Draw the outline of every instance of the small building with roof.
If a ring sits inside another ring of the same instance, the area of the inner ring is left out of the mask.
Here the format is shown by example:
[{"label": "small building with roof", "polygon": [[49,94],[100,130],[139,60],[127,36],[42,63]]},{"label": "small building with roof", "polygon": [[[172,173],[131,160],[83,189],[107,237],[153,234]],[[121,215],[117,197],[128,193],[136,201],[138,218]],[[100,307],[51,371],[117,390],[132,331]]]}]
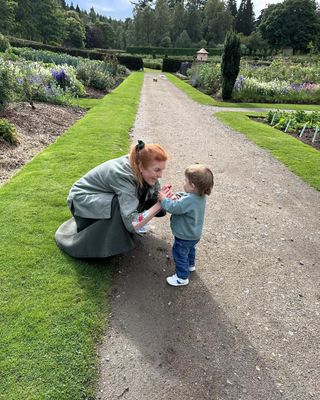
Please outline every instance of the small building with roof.
[{"label": "small building with roof", "polygon": [[201,49],[196,53],[197,55],[197,60],[200,61],[207,61],[208,59],[208,55],[209,53],[203,48]]}]

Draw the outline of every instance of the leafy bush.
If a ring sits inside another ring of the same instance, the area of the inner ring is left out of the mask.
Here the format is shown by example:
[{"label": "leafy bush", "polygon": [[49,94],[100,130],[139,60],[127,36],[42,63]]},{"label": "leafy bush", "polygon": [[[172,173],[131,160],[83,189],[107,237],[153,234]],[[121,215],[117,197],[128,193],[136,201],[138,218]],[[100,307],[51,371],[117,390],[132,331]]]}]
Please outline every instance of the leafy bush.
[{"label": "leafy bush", "polygon": [[0,33],[0,52],[4,52],[10,49],[10,44],[8,40],[5,36]]},{"label": "leafy bush", "polygon": [[220,64],[215,63],[217,64],[206,64],[200,65],[199,70],[198,84],[203,88],[206,93],[210,94],[218,92],[218,91],[221,87],[221,69]]},{"label": "leafy bush", "polygon": [[17,145],[19,142],[17,135],[15,126],[5,119],[0,119],[0,137],[4,139],[7,142],[11,144]]},{"label": "leafy bush", "polygon": [[97,63],[92,63],[84,62],[77,66],[76,72],[77,78],[83,82],[87,86],[102,90],[111,89],[115,84],[115,80],[113,76],[108,71],[106,67]]},{"label": "leafy bush", "polygon": [[15,82],[14,65],[10,62],[6,62],[2,59],[0,57],[0,109],[4,108],[6,104],[14,98]]}]

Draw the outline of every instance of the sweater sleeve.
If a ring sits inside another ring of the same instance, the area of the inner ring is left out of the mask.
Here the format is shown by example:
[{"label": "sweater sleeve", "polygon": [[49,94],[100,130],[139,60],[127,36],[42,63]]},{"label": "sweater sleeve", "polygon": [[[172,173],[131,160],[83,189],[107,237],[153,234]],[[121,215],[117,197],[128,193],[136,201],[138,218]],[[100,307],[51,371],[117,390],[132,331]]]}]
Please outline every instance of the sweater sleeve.
[{"label": "sweater sleeve", "polygon": [[182,196],[176,200],[174,200],[167,198],[163,199],[161,202],[162,207],[168,212],[172,214],[179,215],[184,214],[188,211],[187,210],[189,203],[189,198],[186,196]]}]

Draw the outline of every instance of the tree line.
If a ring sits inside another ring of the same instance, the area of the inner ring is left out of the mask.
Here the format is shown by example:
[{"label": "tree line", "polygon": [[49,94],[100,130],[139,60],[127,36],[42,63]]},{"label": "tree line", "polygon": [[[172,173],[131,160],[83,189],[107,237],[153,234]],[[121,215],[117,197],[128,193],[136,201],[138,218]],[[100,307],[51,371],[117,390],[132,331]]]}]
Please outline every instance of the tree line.
[{"label": "tree line", "polygon": [[68,5],[65,0],[0,0],[0,32],[5,34],[46,43],[82,48],[112,48],[125,49],[129,46],[191,47],[213,47],[223,43],[227,32],[233,30],[240,34],[241,42],[251,50],[266,48],[279,49],[291,46],[295,52],[320,49],[320,15],[319,6],[315,0],[285,0],[281,3],[269,5],[255,18],[252,0],[241,0],[238,8],[235,0],[138,0],[134,2],[133,16],[124,21],[112,19],[98,14],[92,7],[89,11],[80,9],[78,5]]}]

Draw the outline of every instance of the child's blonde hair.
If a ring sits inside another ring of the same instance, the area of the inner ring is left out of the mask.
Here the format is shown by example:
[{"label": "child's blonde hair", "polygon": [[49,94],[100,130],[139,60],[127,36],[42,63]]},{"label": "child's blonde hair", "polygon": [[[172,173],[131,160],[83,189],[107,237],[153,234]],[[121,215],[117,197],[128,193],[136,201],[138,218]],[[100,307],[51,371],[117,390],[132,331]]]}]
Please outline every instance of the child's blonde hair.
[{"label": "child's blonde hair", "polygon": [[204,195],[210,195],[214,184],[214,177],[212,171],[206,165],[195,164],[188,167],[185,171],[185,175],[188,179],[190,183],[192,183],[195,187],[197,194],[201,196]]}]

